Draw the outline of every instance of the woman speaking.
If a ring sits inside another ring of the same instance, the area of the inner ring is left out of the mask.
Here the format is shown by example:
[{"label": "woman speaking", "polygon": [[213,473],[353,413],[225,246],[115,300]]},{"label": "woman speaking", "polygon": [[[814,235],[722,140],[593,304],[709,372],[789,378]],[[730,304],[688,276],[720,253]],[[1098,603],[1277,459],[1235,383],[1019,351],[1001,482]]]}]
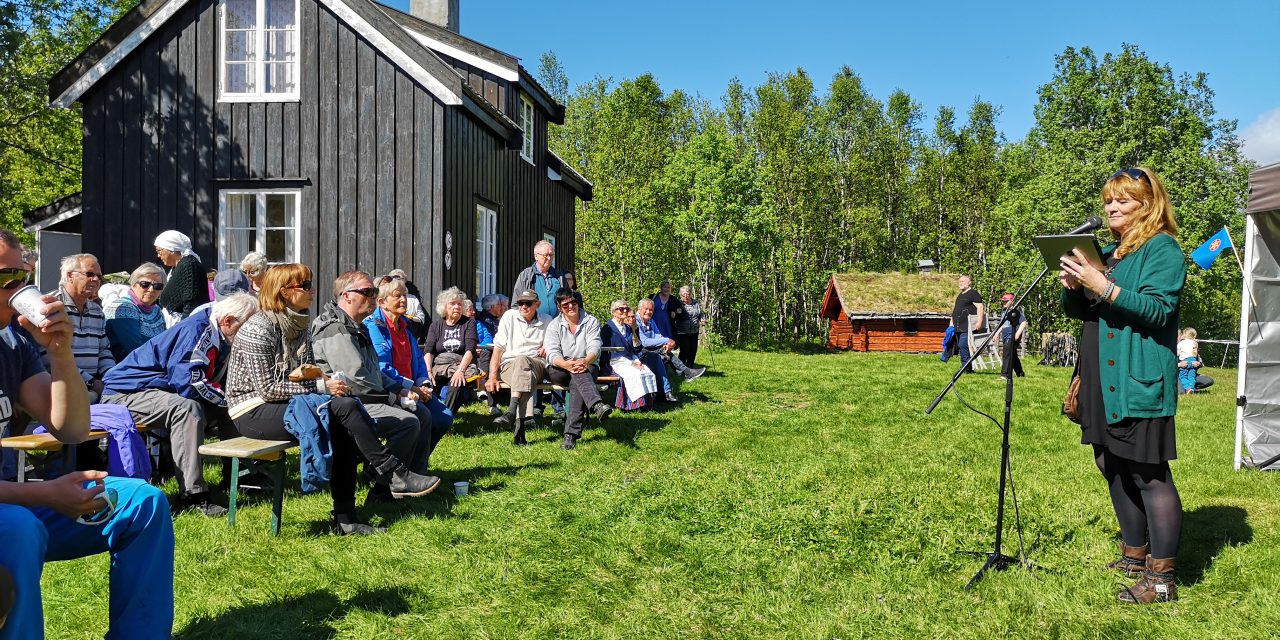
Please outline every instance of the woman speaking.
[{"label": "woman speaking", "polygon": [[1174,578],[1183,509],[1171,475],[1169,461],[1175,458],[1175,416],[1178,387],[1175,351],[1180,299],[1186,277],[1186,261],[1175,239],[1177,224],[1164,185],[1156,174],[1144,168],[1129,168],[1117,172],[1105,183],[1101,194],[1110,230],[1116,239],[1103,250],[1103,272],[1088,263],[1079,251],[1061,260],[1062,304],[1067,315],[1084,321],[1078,368],[1080,379],[1078,405],[1083,444],[1092,445],[1097,465],[1106,480],[1122,537],[1122,558],[1107,566],[1139,579],[1117,595],[1120,602],[1145,603],[1176,600]]}]

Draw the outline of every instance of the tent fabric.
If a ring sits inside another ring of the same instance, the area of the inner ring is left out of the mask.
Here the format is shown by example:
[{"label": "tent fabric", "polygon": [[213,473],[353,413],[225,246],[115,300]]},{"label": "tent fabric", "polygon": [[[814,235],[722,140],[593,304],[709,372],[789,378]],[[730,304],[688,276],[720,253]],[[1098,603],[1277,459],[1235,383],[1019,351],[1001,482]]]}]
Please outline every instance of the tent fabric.
[{"label": "tent fabric", "polygon": [[[1240,464],[1244,448],[1255,463],[1259,464],[1280,454],[1280,163],[1251,172],[1246,237],[1244,290],[1242,298],[1241,347],[1241,369],[1239,373],[1238,394],[1244,400],[1237,413],[1236,467]],[[1280,470],[1280,462],[1267,467]]]},{"label": "tent fabric", "polygon": [[1250,191],[1245,213],[1280,212],[1280,162],[1254,170],[1249,177]]}]

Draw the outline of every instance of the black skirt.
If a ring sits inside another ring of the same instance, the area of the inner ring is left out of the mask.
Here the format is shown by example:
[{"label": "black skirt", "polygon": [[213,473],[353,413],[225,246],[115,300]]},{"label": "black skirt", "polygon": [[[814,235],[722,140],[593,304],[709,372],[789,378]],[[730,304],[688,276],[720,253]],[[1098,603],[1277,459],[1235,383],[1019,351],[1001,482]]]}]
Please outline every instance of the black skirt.
[{"label": "black skirt", "polygon": [[1159,464],[1176,458],[1175,420],[1173,416],[1153,418],[1136,418],[1126,417],[1113,424],[1108,424],[1101,387],[1099,355],[1099,327],[1097,319],[1085,320],[1079,348],[1078,364],[1081,381],[1079,404],[1082,433],[1081,444],[1101,445],[1118,457],[1141,463]]}]

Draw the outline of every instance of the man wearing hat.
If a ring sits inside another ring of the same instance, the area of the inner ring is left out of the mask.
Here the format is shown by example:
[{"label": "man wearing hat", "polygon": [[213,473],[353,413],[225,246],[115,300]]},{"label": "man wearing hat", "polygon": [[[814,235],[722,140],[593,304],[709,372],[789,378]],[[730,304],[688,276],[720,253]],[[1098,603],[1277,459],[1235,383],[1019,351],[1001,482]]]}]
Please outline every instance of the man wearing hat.
[{"label": "man wearing hat", "polygon": [[547,366],[545,350],[543,346],[546,331],[551,319],[538,311],[540,303],[539,295],[530,288],[517,293],[515,307],[503,314],[493,340],[493,346],[489,371],[499,373],[486,379],[486,390],[492,394],[498,392],[500,382],[507,383],[512,397],[509,411],[495,420],[495,424],[514,424],[513,444],[526,445],[524,430],[532,420],[536,385],[542,382]]},{"label": "man wearing hat", "polygon": [[1001,297],[1004,308],[1008,310],[1005,323],[1000,328],[1003,347],[1002,353],[1004,353],[1001,378],[1009,376],[1011,371],[1021,378],[1025,375],[1018,354],[1018,350],[1028,325],[1025,315],[1021,309],[1013,307],[1016,298],[1013,293],[1006,292]]}]

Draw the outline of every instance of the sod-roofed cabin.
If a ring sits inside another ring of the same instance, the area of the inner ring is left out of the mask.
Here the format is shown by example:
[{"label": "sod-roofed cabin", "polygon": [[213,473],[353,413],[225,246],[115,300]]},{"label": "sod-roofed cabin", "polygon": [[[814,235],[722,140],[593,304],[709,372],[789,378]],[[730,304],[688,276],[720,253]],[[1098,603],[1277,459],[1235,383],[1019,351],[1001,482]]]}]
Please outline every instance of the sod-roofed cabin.
[{"label": "sod-roofed cabin", "polygon": [[819,316],[830,321],[827,348],[860,351],[920,352],[940,352],[956,294],[956,275],[935,273],[845,273],[831,275]]}]

